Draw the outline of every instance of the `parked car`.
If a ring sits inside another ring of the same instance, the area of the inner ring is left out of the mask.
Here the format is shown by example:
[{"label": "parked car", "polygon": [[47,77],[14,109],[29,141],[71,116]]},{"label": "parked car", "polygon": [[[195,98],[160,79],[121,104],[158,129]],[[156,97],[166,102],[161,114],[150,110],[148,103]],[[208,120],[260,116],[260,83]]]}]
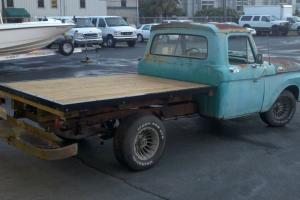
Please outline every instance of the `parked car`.
[{"label": "parked car", "polygon": [[265,33],[269,34],[270,33],[273,35],[286,35],[288,34],[289,26],[289,22],[284,20],[280,20],[277,18],[273,16],[267,15],[242,15],[239,20],[239,24],[244,27],[253,28],[255,29],[258,35]]},{"label": "parked car", "polygon": [[136,43],[137,39],[137,32],[136,28],[133,27],[128,24],[125,19],[119,16],[91,16],[89,17],[92,21],[92,24],[96,27],[101,30],[103,35],[103,39],[107,46],[112,48],[116,46],[117,43],[122,42],[126,42],[129,47],[134,47]]},{"label": "parked car", "polygon": [[159,25],[157,24],[144,24],[140,26],[137,30],[137,41],[139,42],[143,42],[144,40],[148,40],[150,37],[151,30],[152,26]]},{"label": "parked car", "polygon": [[175,20],[164,20],[163,19],[162,24],[171,23],[191,23],[194,21],[192,20],[181,20],[177,19]]}]

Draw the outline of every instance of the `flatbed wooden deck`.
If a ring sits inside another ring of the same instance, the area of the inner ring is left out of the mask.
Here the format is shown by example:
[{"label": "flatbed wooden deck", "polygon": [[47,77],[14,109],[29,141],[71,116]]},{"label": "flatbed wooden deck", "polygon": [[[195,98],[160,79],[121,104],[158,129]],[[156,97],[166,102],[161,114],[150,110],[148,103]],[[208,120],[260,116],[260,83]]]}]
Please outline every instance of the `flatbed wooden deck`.
[{"label": "flatbed wooden deck", "polygon": [[124,75],[102,76],[94,77],[72,78],[47,80],[29,81],[0,84],[0,95],[2,90],[2,92],[29,100],[47,106],[56,108],[61,110],[78,109],[85,108],[91,106],[109,104],[126,101],[131,99],[155,97],[155,95],[163,96],[164,95],[170,95],[178,93],[183,94],[187,93],[208,92],[211,88],[211,86],[181,81],[134,74],[129,75]]}]

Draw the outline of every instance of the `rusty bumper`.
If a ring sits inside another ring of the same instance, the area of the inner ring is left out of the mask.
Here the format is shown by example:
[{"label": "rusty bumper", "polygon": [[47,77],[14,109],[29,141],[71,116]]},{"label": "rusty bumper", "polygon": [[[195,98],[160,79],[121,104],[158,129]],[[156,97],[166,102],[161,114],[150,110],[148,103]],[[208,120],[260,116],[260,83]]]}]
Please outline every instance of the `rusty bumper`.
[{"label": "rusty bumper", "polygon": [[6,115],[5,110],[1,109],[0,112],[0,138],[4,139],[7,143],[14,146],[24,152],[37,157],[44,160],[59,160],[71,157],[77,155],[78,151],[78,143],[67,143],[63,140],[52,133],[48,132],[36,127],[25,121],[16,119]]}]

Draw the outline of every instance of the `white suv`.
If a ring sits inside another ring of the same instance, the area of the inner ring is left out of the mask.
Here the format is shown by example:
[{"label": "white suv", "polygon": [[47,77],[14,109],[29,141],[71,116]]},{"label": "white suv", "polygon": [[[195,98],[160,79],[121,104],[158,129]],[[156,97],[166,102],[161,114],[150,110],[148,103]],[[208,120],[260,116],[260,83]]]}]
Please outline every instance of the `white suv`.
[{"label": "white suv", "polygon": [[289,23],[288,21],[280,20],[277,18],[273,16],[267,15],[242,15],[239,20],[239,24],[244,27],[254,28],[256,31],[258,36],[259,34],[265,33],[269,34],[270,33],[273,35],[287,35],[289,28]]},{"label": "white suv", "polygon": [[103,37],[104,41],[108,47],[115,47],[116,43],[121,42],[127,42],[128,46],[130,47],[134,47],[136,43],[137,39],[137,30],[129,25],[122,17],[118,16],[90,16],[91,20],[95,27],[99,28],[102,32]]}]

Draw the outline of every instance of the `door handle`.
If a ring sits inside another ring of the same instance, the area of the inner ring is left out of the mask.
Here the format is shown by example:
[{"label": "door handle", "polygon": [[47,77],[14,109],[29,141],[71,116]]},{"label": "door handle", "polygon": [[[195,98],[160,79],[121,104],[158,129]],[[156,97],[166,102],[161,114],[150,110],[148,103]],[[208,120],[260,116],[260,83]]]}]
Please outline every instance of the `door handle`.
[{"label": "door handle", "polygon": [[251,67],[255,69],[256,67],[257,69],[257,65],[256,64],[252,64]]}]

